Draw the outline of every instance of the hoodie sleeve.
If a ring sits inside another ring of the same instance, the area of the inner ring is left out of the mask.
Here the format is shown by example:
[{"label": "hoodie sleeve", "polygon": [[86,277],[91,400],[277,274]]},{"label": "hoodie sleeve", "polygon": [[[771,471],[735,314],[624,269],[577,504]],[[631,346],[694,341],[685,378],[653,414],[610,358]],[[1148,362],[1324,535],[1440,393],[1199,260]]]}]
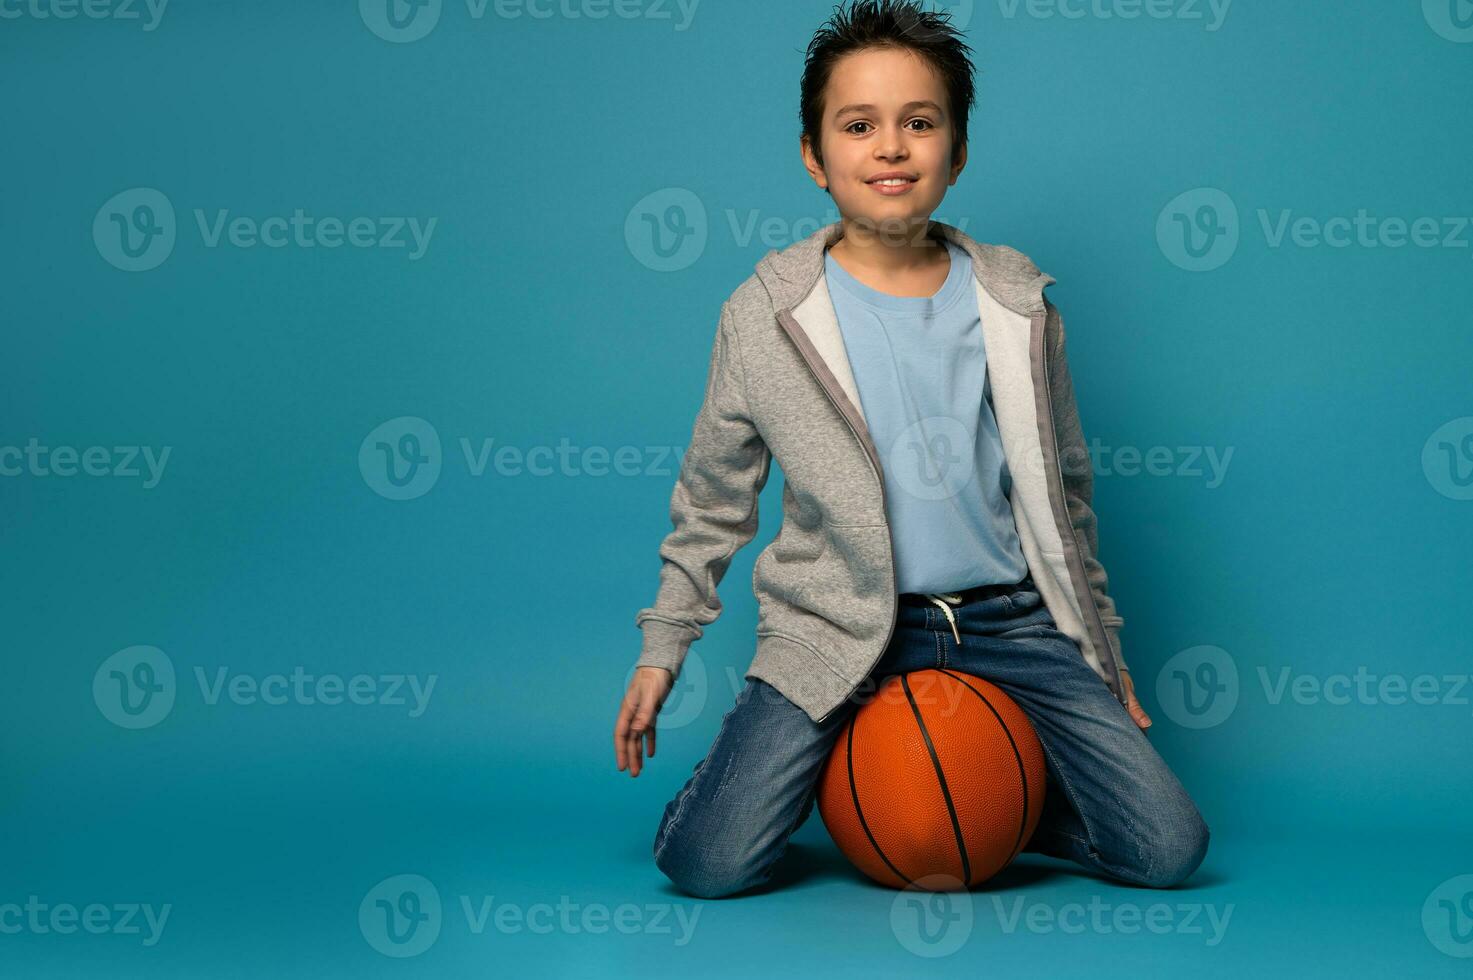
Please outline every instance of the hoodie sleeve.
[{"label": "hoodie sleeve", "polygon": [[1047,310],[1046,337],[1052,336],[1049,359],[1049,378],[1054,422],[1067,510],[1079,544],[1086,577],[1109,641],[1122,668],[1127,666],[1120,647],[1119,632],[1125,620],[1117,613],[1113,598],[1108,594],[1108,574],[1098,558],[1098,537],[1096,516],[1092,509],[1093,462],[1089,455],[1082,430],[1066,354],[1064,326],[1061,315],[1052,303],[1045,299]]},{"label": "hoodie sleeve", "polygon": [[711,355],[705,392],[671,497],[669,512],[673,528],[658,547],[661,560],[658,591],[653,605],[638,611],[634,624],[642,629],[643,641],[637,665],[664,667],[677,676],[691,643],[702,635],[704,626],[716,621],[723,608],[716,591],[735,553],[753,537],[758,527],[758,498],[769,477],[771,454],[750,417],[741,354],[728,303],[723,304]]}]

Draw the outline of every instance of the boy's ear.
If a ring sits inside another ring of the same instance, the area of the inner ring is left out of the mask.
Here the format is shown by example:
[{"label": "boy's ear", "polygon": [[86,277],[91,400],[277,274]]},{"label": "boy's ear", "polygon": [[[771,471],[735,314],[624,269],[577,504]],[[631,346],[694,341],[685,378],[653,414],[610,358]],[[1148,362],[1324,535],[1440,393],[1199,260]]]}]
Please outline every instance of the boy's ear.
[{"label": "boy's ear", "polygon": [[806,133],[800,137],[800,151],[804,166],[810,176],[819,187],[828,190],[828,181],[822,165]]},{"label": "boy's ear", "polygon": [[953,186],[965,166],[967,159],[967,144],[962,142],[955,154],[955,161],[952,166],[950,178],[948,186]]}]

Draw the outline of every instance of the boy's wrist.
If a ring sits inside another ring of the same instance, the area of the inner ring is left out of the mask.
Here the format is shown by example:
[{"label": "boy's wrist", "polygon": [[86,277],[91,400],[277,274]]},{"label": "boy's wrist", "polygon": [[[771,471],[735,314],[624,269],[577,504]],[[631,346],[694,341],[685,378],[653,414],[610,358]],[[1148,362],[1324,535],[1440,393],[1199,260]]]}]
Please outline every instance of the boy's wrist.
[{"label": "boy's wrist", "polygon": [[676,677],[695,637],[690,629],[662,619],[646,618],[640,625],[642,632],[642,648],[636,662],[637,666],[647,666],[660,667],[669,671],[672,677]]}]

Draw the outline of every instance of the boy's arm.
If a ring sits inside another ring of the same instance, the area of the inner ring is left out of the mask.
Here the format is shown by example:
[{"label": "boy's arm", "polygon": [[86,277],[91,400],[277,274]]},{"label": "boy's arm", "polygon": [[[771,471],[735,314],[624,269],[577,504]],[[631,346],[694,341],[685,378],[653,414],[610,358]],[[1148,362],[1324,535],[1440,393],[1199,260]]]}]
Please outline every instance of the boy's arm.
[{"label": "boy's arm", "polygon": [[752,422],[746,396],[742,359],[728,304],[723,304],[710,360],[704,399],[698,412],[668,509],[673,527],[658,548],[662,562],[655,605],[639,611],[634,622],[644,633],[637,666],[664,667],[677,677],[690,645],[723,611],[716,589],[737,550],[751,540],[758,527],[758,497],[769,476],[771,453]]},{"label": "boy's arm", "polygon": [[1047,312],[1045,342],[1050,344],[1049,373],[1053,418],[1058,444],[1067,510],[1080,545],[1086,576],[1109,641],[1114,649],[1119,665],[1125,669],[1126,662],[1121,653],[1118,633],[1124,621],[1117,613],[1113,598],[1109,595],[1107,573],[1098,559],[1097,520],[1092,508],[1093,463],[1085,443],[1066,355],[1063,321],[1056,307],[1045,298]]}]

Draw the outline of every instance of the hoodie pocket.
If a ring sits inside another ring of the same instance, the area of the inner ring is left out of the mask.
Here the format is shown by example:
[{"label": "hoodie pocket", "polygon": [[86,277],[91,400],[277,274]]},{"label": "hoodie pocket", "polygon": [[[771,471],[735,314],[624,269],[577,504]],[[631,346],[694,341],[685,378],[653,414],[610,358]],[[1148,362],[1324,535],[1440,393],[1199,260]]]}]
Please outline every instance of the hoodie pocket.
[{"label": "hoodie pocket", "polygon": [[814,527],[804,527],[795,523],[783,523],[778,534],[756,559],[753,570],[753,589],[759,601],[765,597],[785,604],[801,605],[802,591],[813,568],[827,550],[827,537],[821,524]]},{"label": "hoodie pocket", "polygon": [[857,631],[871,621],[884,616],[892,601],[893,575],[886,563],[890,542],[888,525],[854,525],[838,526],[825,524],[825,546],[806,574],[795,603],[808,612],[848,631]]},{"label": "hoodie pocket", "polygon": [[830,559],[832,554],[832,529],[825,528],[826,533],[823,539],[821,550],[811,561],[803,577],[795,599],[795,604],[804,608],[810,608],[810,596],[816,588],[821,588],[825,579],[823,573],[826,560]]}]

